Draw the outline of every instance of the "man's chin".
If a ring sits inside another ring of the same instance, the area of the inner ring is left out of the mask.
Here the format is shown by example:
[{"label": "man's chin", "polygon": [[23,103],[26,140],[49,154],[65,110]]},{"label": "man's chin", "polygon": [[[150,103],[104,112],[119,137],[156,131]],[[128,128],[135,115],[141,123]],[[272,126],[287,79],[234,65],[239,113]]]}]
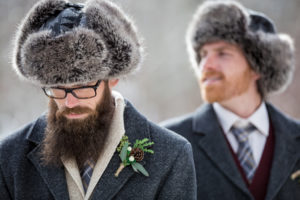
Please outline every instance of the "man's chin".
[{"label": "man's chin", "polygon": [[210,93],[203,92],[202,95],[203,100],[208,103],[220,102],[224,100],[224,95],[223,97],[222,92],[208,92]]}]

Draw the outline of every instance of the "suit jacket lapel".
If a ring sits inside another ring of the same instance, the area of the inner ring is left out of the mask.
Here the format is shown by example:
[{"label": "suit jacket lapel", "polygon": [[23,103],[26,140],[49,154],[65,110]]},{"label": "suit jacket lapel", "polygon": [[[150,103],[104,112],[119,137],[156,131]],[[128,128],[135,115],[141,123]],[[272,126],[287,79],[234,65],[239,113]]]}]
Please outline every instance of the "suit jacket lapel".
[{"label": "suit jacket lapel", "polygon": [[286,119],[279,111],[269,104],[267,104],[267,108],[269,113],[275,136],[275,149],[273,157],[272,167],[270,177],[266,199],[273,199],[276,194],[277,194],[284,183],[290,176],[293,172],[295,165],[299,158],[296,150],[299,149],[300,143],[295,139],[300,137],[300,136],[293,124]]},{"label": "suit jacket lapel", "polygon": [[[130,166],[125,167],[119,175],[118,177],[113,176],[121,164],[121,158],[120,160],[119,155],[116,151],[98,183],[97,184],[92,195],[91,194],[93,200],[100,199],[111,199],[123,188],[126,183],[130,178],[132,176],[136,173]],[[138,113],[132,106],[129,102],[126,102],[126,105],[124,113],[125,135],[127,135],[132,145],[135,141],[137,139],[149,138],[151,140],[148,123],[145,118]],[[147,162],[147,157],[145,157],[143,165]],[[139,174],[142,176],[144,175]]]},{"label": "suit jacket lapel", "polygon": [[218,122],[217,117],[213,109],[212,105],[208,104],[199,108],[196,112],[193,118],[193,130],[195,134],[199,135],[198,146],[205,152],[212,162],[214,162],[217,167],[225,176],[228,179],[238,188],[249,195],[251,195],[247,188],[246,184],[245,184],[232,156],[229,148],[224,137],[221,127]]},{"label": "suit jacket lapel", "polygon": [[69,199],[67,186],[63,167],[59,168],[55,167],[46,166],[42,164],[40,152],[40,144],[43,138],[44,131],[46,126],[46,121],[45,117],[41,117],[43,118],[38,119],[35,125],[32,130],[31,129],[28,133],[27,139],[37,145],[32,151],[27,154],[28,159],[32,162],[35,167],[40,174],[43,180],[48,187],[53,196],[56,200],[64,200]]}]

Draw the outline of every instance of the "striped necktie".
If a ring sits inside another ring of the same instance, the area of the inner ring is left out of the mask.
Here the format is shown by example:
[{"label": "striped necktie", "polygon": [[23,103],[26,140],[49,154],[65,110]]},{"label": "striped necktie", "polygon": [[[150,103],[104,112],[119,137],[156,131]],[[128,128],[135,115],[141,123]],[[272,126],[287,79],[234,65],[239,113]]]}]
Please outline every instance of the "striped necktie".
[{"label": "striped necktie", "polygon": [[81,170],[80,169],[80,173],[82,181],[83,187],[86,194],[86,192],[88,187],[93,171],[93,170],[95,163],[92,159],[90,159],[86,161],[83,166]]},{"label": "striped necktie", "polygon": [[231,130],[236,139],[238,143],[238,147],[237,156],[241,166],[243,169],[249,182],[252,182],[253,177],[257,166],[254,159],[252,150],[250,145],[248,139],[249,134],[255,130],[257,129],[250,123],[243,124],[238,122],[239,123],[235,123],[232,127]]}]

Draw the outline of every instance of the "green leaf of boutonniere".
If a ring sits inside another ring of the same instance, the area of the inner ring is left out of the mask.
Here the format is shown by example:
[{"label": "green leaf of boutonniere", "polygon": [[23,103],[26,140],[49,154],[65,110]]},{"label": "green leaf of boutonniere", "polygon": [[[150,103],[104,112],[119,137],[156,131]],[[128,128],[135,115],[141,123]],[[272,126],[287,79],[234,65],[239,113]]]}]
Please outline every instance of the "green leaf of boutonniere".
[{"label": "green leaf of boutonniere", "polygon": [[150,175],[149,174],[143,166],[139,163],[138,162],[142,161],[144,158],[144,154],[147,153],[154,154],[154,151],[148,148],[154,144],[154,142],[149,142],[149,138],[145,138],[141,140],[137,140],[131,148],[130,143],[127,136],[125,135],[124,135],[121,140],[119,145],[116,151],[120,152],[119,155],[122,162],[121,162],[120,166],[116,172],[115,175],[117,178],[119,174],[126,166],[131,165],[131,166],[135,172],[139,172],[148,177]]},{"label": "green leaf of boutonniere", "polygon": [[121,161],[124,162],[126,158],[127,154],[127,149],[129,145],[128,142],[125,142],[123,147],[122,148],[120,155]]},{"label": "green leaf of boutonniere", "polygon": [[134,171],[137,172],[138,172],[138,170],[133,163],[132,165],[131,165]]},{"label": "green leaf of boutonniere", "polygon": [[150,175],[148,173],[143,166],[139,163],[135,162],[136,163],[132,163],[132,166],[142,173],[144,175],[148,177]]}]

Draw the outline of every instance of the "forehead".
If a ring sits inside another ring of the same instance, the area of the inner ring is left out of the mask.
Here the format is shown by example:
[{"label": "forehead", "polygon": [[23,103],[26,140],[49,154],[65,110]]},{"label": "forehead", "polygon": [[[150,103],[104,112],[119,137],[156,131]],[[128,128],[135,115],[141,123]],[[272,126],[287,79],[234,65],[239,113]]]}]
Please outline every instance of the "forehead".
[{"label": "forehead", "polygon": [[205,46],[204,44],[200,50],[201,51],[207,51],[212,50],[212,51],[229,50],[234,51],[241,52],[241,50],[239,46],[235,44],[232,44],[228,42],[222,41],[218,41],[214,42],[206,43]]}]

